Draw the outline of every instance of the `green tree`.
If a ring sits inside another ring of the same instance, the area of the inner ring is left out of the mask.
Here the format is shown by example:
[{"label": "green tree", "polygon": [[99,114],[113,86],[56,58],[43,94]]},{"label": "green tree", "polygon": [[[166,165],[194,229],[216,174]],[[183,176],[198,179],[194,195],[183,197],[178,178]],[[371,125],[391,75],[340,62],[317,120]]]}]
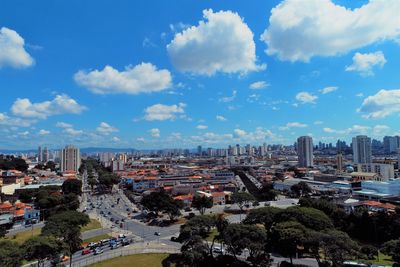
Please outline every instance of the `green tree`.
[{"label": "green tree", "polygon": [[68,179],[64,181],[62,185],[62,191],[64,194],[68,194],[73,193],[77,195],[81,195],[82,191],[82,181],[77,179]]},{"label": "green tree", "polygon": [[148,195],[146,195],[142,197],[141,204],[143,207],[149,211],[154,212],[158,216],[160,212],[164,212],[168,214],[173,218],[180,214],[180,209],[183,208],[183,204],[181,201],[177,201],[172,198],[169,194],[167,194],[165,190],[162,190],[158,191],[152,192]]},{"label": "green tree", "polygon": [[94,185],[95,187],[98,183],[96,179],[92,177],[88,179],[88,183],[93,191],[94,187]]},{"label": "green tree", "polygon": [[208,249],[206,245],[201,237],[197,235],[193,235],[195,236],[192,236],[184,242],[181,248],[182,256],[184,261],[187,266],[203,266],[203,264],[208,256]]},{"label": "green tree", "polygon": [[5,227],[4,226],[0,226],[0,238],[2,238],[6,235],[7,231]]},{"label": "green tree", "polygon": [[201,215],[204,215],[206,209],[208,208],[212,208],[213,204],[213,198],[204,196],[196,195],[193,197],[192,203],[192,207],[193,207],[199,211]]},{"label": "green tree", "polygon": [[66,211],[52,216],[46,221],[45,225],[42,230],[42,234],[46,236],[53,236],[66,244],[67,253],[70,258],[70,267],[72,264],[72,254],[79,250],[82,241],[80,237],[80,228],[90,222],[89,217],[85,214],[80,212],[74,211]]},{"label": "green tree", "polygon": [[181,213],[180,210],[183,209],[184,205],[183,201],[181,200],[177,200],[171,199],[168,204],[164,207],[163,211],[169,215],[170,221],[176,220],[174,219],[182,214]]},{"label": "green tree", "polygon": [[249,259],[253,264],[254,266],[258,266],[259,260],[262,258],[261,255],[265,255],[265,247],[267,240],[267,236],[265,231],[259,227],[254,225],[236,224],[229,224],[226,228],[224,232],[224,242],[228,247],[229,252],[231,252],[236,259],[237,255],[241,255],[244,249],[248,249],[250,254]]},{"label": "green tree", "polygon": [[289,257],[291,263],[293,266],[293,257],[296,253],[299,246],[302,246],[307,239],[308,235],[308,229],[298,222],[292,221],[282,222],[275,225],[272,229],[271,236],[271,240],[275,249],[279,253],[283,256]]},{"label": "green tree", "polygon": [[391,240],[384,243],[381,251],[386,254],[390,256],[392,256],[392,260],[399,264],[400,264],[400,239],[396,239],[398,240]]},{"label": "green tree", "polygon": [[297,184],[293,185],[291,188],[291,192],[297,197],[305,196],[306,195],[312,192],[311,188],[310,187],[306,182],[302,181]]},{"label": "green tree", "polygon": [[327,229],[333,228],[333,224],[330,218],[326,214],[319,210],[313,208],[297,207],[289,207],[291,208],[284,209],[277,213],[275,218],[276,222],[296,221],[300,223],[306,227],[314,230],[321,231]]},{"label": "green tree", "polygon": [[270,201],[275,200],[279,193],[277,190],[274,190],[273,185],[273,183],[267,183],[263,185],[263,186],[259,191],[259,198],[264,201]]},{"label": "green tree", "polygon": [[23,259],[23,253],[19,246],[15,243],[7,240],[2,240],[4,241],[0,241],[0,262],[1,266],[6,267],[20,267]]},{"label": "green tree", "polygon": [[379,253],[378,254],[378,250],[375,246],[369,245],[365,245],[361,247],[361,253],[365,255],[368,260],[373,260],[377,257]]},{"label": "green tree", "polygon": [[243,212],[244,207],[248,205],[253,201],[255,200],[254,196],[249,193],[245,192],[236,192],[231,195],[231,199],[233,203],[237,204],[242,212]]},{"label": "green tree", "polygon": [[275,218],[278,213],[282,211],[282,209],[274,207],[261,207],[263,208],[253,209],[251,210],[244,221],[245,224],[262,224],[264,225],[266,230],[269,232],[276,219],[277,218]]},{"label": "green tree", "polygon": [[24,255],[25,259],[30,260],[38,260],[38,267],[46,260],[57,256],[61,253],[62,247],[62,243],[58,241],[53,237],[47,236],[36,236],[38,237],[33,237],[27,240],[23,245]]}]

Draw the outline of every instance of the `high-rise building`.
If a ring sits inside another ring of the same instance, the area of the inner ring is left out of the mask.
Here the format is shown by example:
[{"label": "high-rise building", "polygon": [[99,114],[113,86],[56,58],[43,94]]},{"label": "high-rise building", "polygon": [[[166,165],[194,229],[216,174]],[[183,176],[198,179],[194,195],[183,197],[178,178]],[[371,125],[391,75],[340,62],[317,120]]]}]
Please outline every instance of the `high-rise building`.
[{"label": "high-rise building", "polygon": [[43,153],[42,148],[40,145],[38,148],[38,157],[37,155],[38,159],[38,162],[43,162]]},{"label": "high-rise building", "polygon": [[49,151],[47,147],[44,147],[43,151],[42,152],[42,162],[48,162],[49,160]]},{"label": "high-rise building", "polygon": [[386,136],[383,138],[383,142],[384,150],[386,153],[392,153],[397,152],[397,149],[400,148],[400,136]]},{"label": "high-rise building", "polygon": [[336,157],[337,172],[338,171],[340,174],[343,170],[343,158],[342,153],[338,153]]},{"label": "high-rise building", "polygon": [[352,137],[353,158],[354,163],[358,164],[371,163],[372,161],[371,142],[371,138],[368,137],[364,135],[360,135],[353,138]]},{"label": "high-rise building", "polygon": [[76,148],[72,145],[67,145],[61,152],[61,172],[70,171],[78,172],[81,162],[80,153],[79,148]]},{"label": "high-rise building", "polygon": [[302,167],[312,167],[313,165],[313,141],[311,137],[309,136],[302,136],[297,139],[297,150],[299,166]]},{"label": "high-rise building", "polygon": [[202,146],[199,145],[197,148],[197,153],[200,157],[202,154]]}]

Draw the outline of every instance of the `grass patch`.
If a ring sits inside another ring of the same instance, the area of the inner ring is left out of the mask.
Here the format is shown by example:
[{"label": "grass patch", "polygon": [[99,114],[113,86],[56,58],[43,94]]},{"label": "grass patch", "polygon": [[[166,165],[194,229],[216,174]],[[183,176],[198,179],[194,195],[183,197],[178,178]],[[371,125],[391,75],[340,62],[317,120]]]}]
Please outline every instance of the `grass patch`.
[{"label": "grass patch", "polygon": [[19,243],[17,244],[21,244],[23,243],[30,238],[33,237],[40,235],[41,231],[41,228],[34,228],[33,230],[30,228],[26,228],[25,230],[16,234],[11,236],[7,236],[1,239],[5,240],[9,240],[15,242]]},{"label": "grass patch", "polygon": [[87,231],[101,228],[101,225],[99,221],[95,219],[90,219],[90,222],[86,225],[81,228],[81,232],[83,232]]},{"label": "grass patch", "polygon": [[211,242],[213,241],[214,237],[218,235],[219,233],[217,229],[218,228],[213,228],[210,233],[208,237],[205,239]]},{"label": "grass patch", "polygon": [[94,237],[83,240],[83,243],[97,242],[103,239],[107,239],[110,238],[110,235],[106,234],[102,234],[100,235],[94,236]]},{"label": "grass patch", "polygon": [[375,264],[391,266],[394,262],[392,261],[392,257],[384,254],[380,252],[379,253],[379,257],[376,257],[375,260],[368,261],[371,262],[369,263]]},{"label": "grass patch", "polygon": [[159,253],[161,254],[138,254],[121,257],[115,258],[97,263],[90,265],[90,267],[118,267],[122,266],[129,267],[140,267],[144,266],[149,267],[162,267],[162,263],[167,257],[168,259],[169,254],[163,254]]}]

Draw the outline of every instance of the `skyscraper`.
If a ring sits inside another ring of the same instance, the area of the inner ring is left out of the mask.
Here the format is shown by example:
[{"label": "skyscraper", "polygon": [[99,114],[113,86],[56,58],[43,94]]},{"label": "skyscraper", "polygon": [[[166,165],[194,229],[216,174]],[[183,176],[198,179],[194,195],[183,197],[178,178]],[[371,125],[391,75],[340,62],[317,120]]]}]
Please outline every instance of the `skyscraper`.
[{"label": "skyscraper", "polygon": [[67,145],[63,150],[62,148],[61,157],[61,172],[69,171],[73,171],[78,172],[81,163],[80,152],[78,148],[76,148],[72,145]]},{"label": "skyscraper", "polygon": [[49,160],[49,151],[47,147],[44,147],[43,151],[42,152],[42,162],[48,162]]},{"label": "skyscraper", "polygon": [[299,166],[302,167],[312,167],[313,165],[313,141],[311,137],[309,136],[302,136],[297,139],[297,150]]},{"label": "skyscraper", "polygon": [[43,160],[43,153],[42,148],[40,145],[38,148],[38,162],[42,162]]},{"label": "skyscraper", "polygon": [[337,170],[340,174],[343,170],[343,158],[342,153],[339,153],[336,156],[336,160]]},{"label": "skyscraper", "polygon": [[372,161],[371,142],[371,138],[368,137],[364,135],[360,135],[352,138],[353,158],[354,163],[358,164],[359,163],[363,164],[366,163],[371,163]]}]

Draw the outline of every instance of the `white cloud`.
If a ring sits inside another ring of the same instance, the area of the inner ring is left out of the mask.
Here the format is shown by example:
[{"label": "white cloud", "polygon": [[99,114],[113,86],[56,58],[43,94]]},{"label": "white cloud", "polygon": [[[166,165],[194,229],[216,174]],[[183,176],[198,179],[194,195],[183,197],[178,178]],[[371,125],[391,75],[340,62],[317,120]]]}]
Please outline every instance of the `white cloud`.
[{"label": "white cloud", "polygon": [[368,126],[358,125],[356,124],[349,128],[340,130],[327,127],[323,128],[323,131],[327,133],[330,133],[344,135],[344,134],[348,135],[367,134],[368,134],[371,128]]},{"label": "white cloud", "polygon": [[63,122],[57,122],[56,125],[56,127],[64,129],[63,130],[63,132],[71,136],[78,136],[83,134],[84,132],[82,130],[78,130],[74,129],[72,124],[67,123]]},{"label": "white cloud", "polygon": [[255,90],[263,89],[269,86],[269,84],[265,81],[259,81],[255,82],[251,84],[250,84],[249,88]]},{"label": "white cloud", "polygon": [[323,121],[314,121],[314,125],[319,125],[323,124]]},{"label": "white cloud", "polygon": [[309,0],[305,1],[287,0],[281,3],[272,9],[268,27],[261,36],[261,40],[267,44],[266,54],[271,55],[277,55],[281,60],[298,61],[308,62],[313,56],[332,56],[349,52],[354,49],[360,48],[384,40],[398,40],[400,35],[400,23],[398,12],[400,9],[400,1],[395,0],[377,1],[371,1],[360,7],[352,10],[339,5],[334,4],[331,0]]},{"label": "white cloud", "polygon": [[216,119],[219,121],[227,121],[227,120],[224,116],[218,115],[217,114]]},{"label": "white cloud", "polygon": [[373,127],[373,135],[376,136],[382,136],[386,134],[390,129],[390,127],[386,125],[377,125]]},{"label": "white cloud", "polygon": [[335,86],[329,86],[331,87],[326,87],[322,89],[321,89],[318,91],[322,94],[327,94],[335,91],[339,88]]},{"label": "white cloud", "polygon": [[280,130],[288,130],[292,128],[303,128],[308,127],[308,125],[303,123],[297,122],[290,122],[285,125],[286,126],[279,127]]},{"label": "white cloud", "polygon": [[158,92],[167,89],[171,86],[172,77],[169,71],[165,69],[159,70],[155,66],[150,63],[142,63],[133,67],[128,65],[123,71],[119,71],[108,65],[102,70],[94,70],[89,72],[82,70],[78,71],[74,76],[75,81],[81,86],[87,88],[92,92],[98,94],[112,94],[119,93],[134,94]]},{"label": "white cloud", "polygon": [[361,107],[357,111],[364,114],[363,117],[370,119],[377,119],[386,117],[394,113],[400,112],[400,89],[393,90],[381,90],[377,93],[375,95],[369,96],[363,100]]},{"label": "white cloud", "polygon": [[200,125],[202,124],[198,125],[197,124],[196,128],[202,130],[204,130],[208,128],[208,126],[206,125]]},{"label": "white cloud", "polygon": [[346,66],[345,70],[348,71],[354,71],[358,72],[363,76],[371,76],[375,73],[373,73],[373,68],[376,66],[382,68],[385,64],[387,62],[382,51],[378,51],[373,53],[368,53],[362,54],[357,52],[353,57],[353,61],[351,65],[347,66]]},{"label": "white cloud", "polygon": [[120,140],[120,138],[114,136],[114,138],[113,136],[111,140],[114,142],[119,142]]},{"label": "white cloud", "polygon": [[213,12],[213,10],[203,10],[204,21],[200,21],[198,26],[192,26],[175,35],[174,39],[167,45],[167,51],[171,60],[173,65],[180,71],[204,75],[212,75],[217,72],[234,73],[243,73],[265,69],[265,65],[260,66],[256,64],[256,50],[252,31],[237,13],[226,11]]},{"label": "white cloud", "polygon": [[99,126],[96,129],[97,132],[101,134],[108,135],[111,133],[116,132],[118,132],[118,129],[112,126],[105,122],[101,122]]},{"label": "white cloud", "polygon": [[44,136],[50,134],[50,131],[42,129],[39,131],[39,135]]},{"label": "white cloud", "polygon": [[28,127],[37,122],[36,120],[28,119],[23,119],[15,117],[11,117],[3,113],[0,113],[0,125],[16,126],[21,127]]},{"label": "white cloud", "polygon": [[157,128],[153,128],[149,130],[149,132],[152,137],[156,137],[156,138],[160,137],[160,130]]},{"label": "white cloud", "polygon": [[182,114],[184,114],[184,109],[187,105],[183,103],[179,103],[178,105],[170,105],[156,104],[146,108],[145,110],[145,114],[144,118],[149,121],[160,120],[160,121],[167,120],[171,120],[175,119],[177,115]]},{"label": "white cloud", "polygon": [[27,98],[22,99],[18,98],[13,104],[11,108],[12,113],[17,116],[28,118],[32,118],[45,119],[49,116],[68,113],[77,114],[81,113],[86,107],[79,105],[76,100],[73,99],[66,95],[57,95],[53,100],[35,103],[33,103]]},{"label": "white cloud", "polygon": [[220,98],[219,101],[220,102],[226,103],[231,102],[236,98],[237,92],[238,91],[234,90],[232,92],[232,96],[228,96]]},{"label": "white cloud", "polygon": [[241,129],[234,129],[234,136],[237,138],[241,138],[246,136],[247,134],[247,132]]},{"label": "white cloud", "polygon": [[25,43],[23,38],[15,31],[5,27],[0,28],[0,68],[4,66],[8,66],[16,68],[22,68],[31,66],[34,64],[34,60],[26,51],[24,47]]},{"label": "white cloud", "polygon": [[311,93],[305,92],[299,92],[296,96],[296,100],[297,100],[303,103],[315,103],[315,102],[318,98],[318,96],[310,94]]},{"label": "white cloud", "polygon": [[359,97],[364,97],[364,94],[362,93],[357,93],[356,96]]}]

